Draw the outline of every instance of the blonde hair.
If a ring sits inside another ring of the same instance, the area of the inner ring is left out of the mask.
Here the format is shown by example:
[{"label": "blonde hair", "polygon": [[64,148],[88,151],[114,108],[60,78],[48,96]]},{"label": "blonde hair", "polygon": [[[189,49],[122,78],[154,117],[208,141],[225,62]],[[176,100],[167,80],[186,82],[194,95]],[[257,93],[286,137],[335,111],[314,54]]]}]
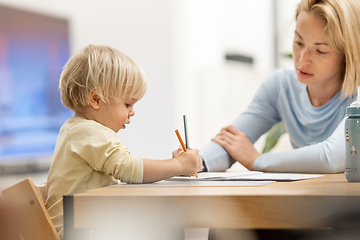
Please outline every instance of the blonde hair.
[{"label": "blonde hair", "polygon": [[296,19],[301,11],[311,12],[324,20],[326,24],[323,34],[326,42],[328,43],[330,47],[339,53],[344,55],[345,64],[343,71],[343,76],[342,95],[345,97],[353,95],[357,92],[357,88],[360,84],[360,27],[360,0],[302,0],[298,5],[296,12]]},{"label": "blonde hair", "polygon": [[89,93],[93,88],[103,101],[106,102],[111,98],[121,100],[126,96],[139,101],[144,95],[147,89],[147,84],[146,77],[142,69],[138,64],[125,54],[114,48],[107,46],[100,46],[90,45],[84,48],[71,58],[65,66],[61,75],[59,86],[61,94],[61,101],[66,107],[73,111],[80,111],[85,107],[89,105]]}]

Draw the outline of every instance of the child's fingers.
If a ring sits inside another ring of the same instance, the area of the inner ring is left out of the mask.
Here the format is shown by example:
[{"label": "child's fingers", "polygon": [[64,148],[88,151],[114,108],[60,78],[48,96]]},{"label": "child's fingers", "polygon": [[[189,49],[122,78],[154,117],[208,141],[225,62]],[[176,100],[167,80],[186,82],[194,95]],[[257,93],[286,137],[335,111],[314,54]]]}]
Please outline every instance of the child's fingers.
[{"label": "child's fingers", "polygon": [[198,158],[198,163],[197,172],[202,172],[204,168],[203,161],[202,157],[200,155]]},{"label": "child's fingers", "polygon": [[182,150],[182,149],[180,146],[179,148],[173,151],[172,154],[173,158],[177,157]]},{"label": "child's fingers", "polygon": [[196,149],[189,148],[189,150],[194,151],[197,155],[199,152],[199,150],[195,148]]}]

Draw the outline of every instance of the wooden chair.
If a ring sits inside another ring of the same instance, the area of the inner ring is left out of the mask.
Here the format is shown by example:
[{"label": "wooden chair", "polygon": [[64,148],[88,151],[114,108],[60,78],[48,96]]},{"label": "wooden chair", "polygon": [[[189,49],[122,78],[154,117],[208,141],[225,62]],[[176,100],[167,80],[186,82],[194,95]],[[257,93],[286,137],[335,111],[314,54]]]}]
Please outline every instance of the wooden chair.
[{"label": "wooden chair", "polygon": [[61,240],[45,208],[44,201],[46,191],[44,191],[46,185],[43,185],[38,189],[34,184],[31,178],[27,178],[27,179],[7,188],[2,191],[3,196],[6,202],[11,208],[11,213],[16,220],[16,227],[22,236],[24,240]]},{"label": "wooden chair", "polygon": [[0,239],[9,240],[22,240],[22,238],[16,228],[15,220],[13,216],[13,214],[11,214],[10,207],[4,199],[2,195],[0,195]]}]

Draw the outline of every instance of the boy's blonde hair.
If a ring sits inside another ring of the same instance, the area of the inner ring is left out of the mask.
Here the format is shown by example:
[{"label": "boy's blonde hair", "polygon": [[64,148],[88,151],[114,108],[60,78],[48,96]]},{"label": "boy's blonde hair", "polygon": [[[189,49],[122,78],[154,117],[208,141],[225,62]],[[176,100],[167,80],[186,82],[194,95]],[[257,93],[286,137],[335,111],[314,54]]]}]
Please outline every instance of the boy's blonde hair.
[{"label": "boy's blonde hair", "polygon": [[296,19],[301,11],[311,12],[323,19],[326,24],[323,34],[326,42],[328,43],[330,47],[339,53],[344,55],[345,63],[343,71],[343,76],[344,78],[342,88],[342,95],[345,97],[353,95],[357,92],[357,88],[360,84],[360,4],[360,0],[302,0],[299,4],[296,11]]},{"label": "boy's blonde hair", "polygon": [[102,101],[106,102],[111,98],[122,100],[125,96],[133,99],[140,100],[144,95],[147,89],[147,84],[146,77],[142,69],[138,64],[125,54],[114,48],[107,46],[101,46],[89,45],[80,51],[67,62],[61,75],[59,85],[61,93],[61,101],[66,107],[73,111],[82,111],[84,107],[89,106],[89,94],[92,89],[95,89],[96,93],[101,97]]}]

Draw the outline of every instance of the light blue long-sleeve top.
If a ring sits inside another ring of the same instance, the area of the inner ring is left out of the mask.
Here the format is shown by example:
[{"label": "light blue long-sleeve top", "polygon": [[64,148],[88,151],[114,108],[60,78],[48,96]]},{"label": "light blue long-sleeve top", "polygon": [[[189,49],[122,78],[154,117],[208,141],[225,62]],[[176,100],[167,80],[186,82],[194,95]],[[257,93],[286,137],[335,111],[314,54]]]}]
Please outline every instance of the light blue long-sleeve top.
[{"label": "light blue long-sleeve top", "polygon": [[[350,105],[355,99],[355,96],[351,97],[343,98],[340,91],[329,101],[324,105],[320,107],[314,107],[311,103],[308,94],[306,85],[299,82],[296,75],[295,70],[281,69],[276,71],[267,79],[261,85],[252,101],[246,110],[238,116],[232,125],[244,132],[252,143],[256,142],[259,137],[266,132],[275,124],[282,121],[288,133],[294,150],[277,153],[266,153],[257,158],[254,163],[254,170],[263,171],[288,172],[321,173],[335,173],[344,171],[345,153],[345,132],[344,128],[346,107]],[[200,154],[203,158],[208,171],[223,171],[230,167],[234,160],[227,152],[227,151],[215,142],[211,142],[199,150]]]}]

